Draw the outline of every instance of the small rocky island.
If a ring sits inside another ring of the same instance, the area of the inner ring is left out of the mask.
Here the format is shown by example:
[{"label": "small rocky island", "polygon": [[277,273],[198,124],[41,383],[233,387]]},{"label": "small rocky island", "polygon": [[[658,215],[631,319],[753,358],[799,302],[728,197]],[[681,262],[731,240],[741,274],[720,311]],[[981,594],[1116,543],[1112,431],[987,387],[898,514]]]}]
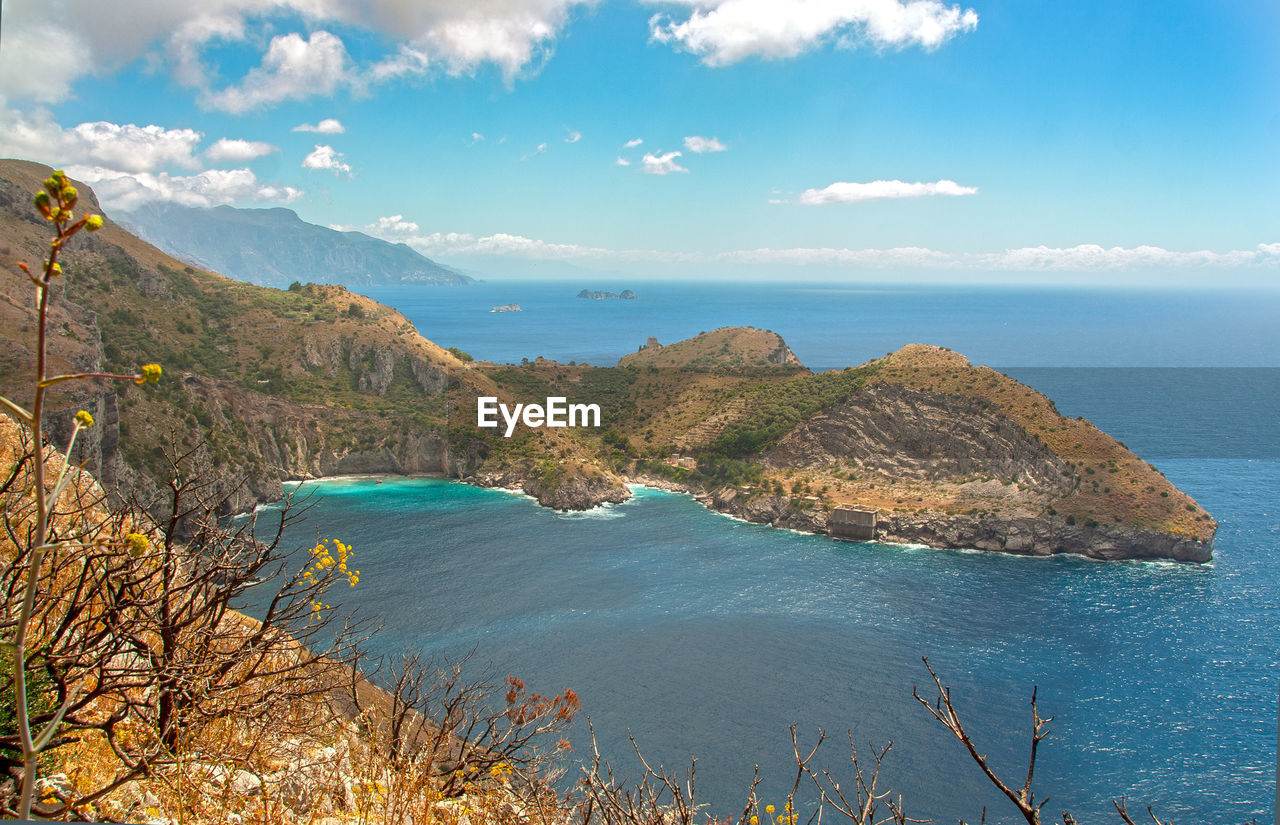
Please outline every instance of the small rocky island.
[{"label": "small rocky island", "polygon": [[595,291],[584,289],[577,294],[577,297],[582,299],[603,300],[610,299],[633,300],[639,298],[632,290],[628,289],[618,293],[607,291]]},{"label": "small rocky island", "polygon": [[511,303],[493,307],[490,311],[493,312],[521,312],[522,310],[521,306],[517,303]]},{"label": "small rocky island", "polygon": [[[168,392],[124,395],[120,387],[90,385],[58,398],[56,409],[85,409],[102,422],[78,441],[76,459],[110,485],[146,496],[166,483],[167,467],[125,447],[164,438],[164,421],[192,421],[184,448],[222,431],[235,437],[213,454],[212,479],[236,491],[225,505],[230,513],[281,498],[283,480],[358,473],[439,473],[483,485],[519,488],[555,509],[582,509],[630,497],[629,482],[689,492],[709,507],[746,520],[845,538],[1040,555],[1071,553],[1098,559],[1164,558],[1203,563],[1211,558],[1217,520],[1152,466],[1086,420],[1063,416],[1044,394],[942,347],[912,344],[861,365],[814,373],[770,330],[731,326],[660,346],[656,339],[611,367],[530,359],[518,365],[484,362],[424,339],[401,313],[338,286],[309,284],[292,291],[250,286],[182,264],[108,222],[77,254],[78,271],[59,300],[66,336],[57,335],[58,359],[69,364],[145,363],[165,341],[165,360],[187,353]],[[603,427],[542,427],[525,420],[509,437],[476,427],[477,398],[488,395],[510,406],[558,396],[602,405]],[[38,249],[48,243],[22,206],[52,170],[36,164],[0,160],[0,233],[14,249]],[[0,339],[23,341],[25,280],[13,268],[0,272]],[[20,392],[29,380],[32,353],[21,349],[0,363],[0,393]],[[134,317],[147,317],[148,335],[134,335]],[[81,188],[80,202],[97,207],[88,186]],[[103,341],[120,349],[108,360]],[[492,311],[518,311],[513,303]]]}]

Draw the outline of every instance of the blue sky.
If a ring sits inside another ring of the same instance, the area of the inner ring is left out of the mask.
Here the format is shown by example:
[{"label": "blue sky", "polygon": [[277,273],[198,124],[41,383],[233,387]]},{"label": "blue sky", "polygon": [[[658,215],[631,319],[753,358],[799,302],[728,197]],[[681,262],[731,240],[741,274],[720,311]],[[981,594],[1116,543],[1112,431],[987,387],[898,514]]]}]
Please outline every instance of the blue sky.
[{"label": "blue sky", "polygon": [[1269,2],[1087,2],[884,0],[279,0],[207,0],[195,8],[165,0],[5,0],[0,48],[0,153],[50,162],[94,184],[112,211],[163,198],[193,205],[288,206],[315,223],[358,229],[409,244],[433,258],[490,274],[554,273],[564,266],[633,274],[1222,284],[1275,282],[1280,272],[1280,10]]}]

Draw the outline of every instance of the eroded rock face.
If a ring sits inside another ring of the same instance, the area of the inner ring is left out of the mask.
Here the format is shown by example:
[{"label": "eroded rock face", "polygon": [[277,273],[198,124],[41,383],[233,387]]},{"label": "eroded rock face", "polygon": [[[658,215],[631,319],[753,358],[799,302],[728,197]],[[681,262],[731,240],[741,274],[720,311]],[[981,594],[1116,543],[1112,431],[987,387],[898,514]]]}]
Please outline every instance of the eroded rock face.
[{"label": "eroded rock face", "polygon": [[[919,544],[945,549],[973,549],[1042,556],[1066,553],[1102,560],[1141,559],[1167,559],[1190,562],[1206,562],[1212,557],[1213,543],[1124,525],[1071,525],[1061,518],[1008,518],[923,512],[915,513],[880,513],[876,538],[892,543]],[[748,496],[727,488],[696,496],[705,506],[756,523],[822,534],[829,532],[829,514],[820,507],[798,507],[786,496],[763,494]]]},{"label": "eroded rock face", "polygon": [[538,500],[541,505],[559,510],[587,510],[605,503],[620,503],[630,498],[630,492],[617,478],[603,473],[572,473],[553,486],[547,487],[536,477],[526,480],[523,489]]},{"label": "eroded rock face", "polygon": [[980,399],[885,385],[871,385],[847,400],[795,428],[763,456],[767,467],[819,467],[852,462],[872,472],[896,478],[932,481],[987,475],[1040,494],[1065,495],[1078,483],[1071,467],[994,406]]},{"label": "eroded rock face", "polygon": [[618,477],[594,467],[573,463],[561,465],[549,472],[539,464],[531,463],[465,476],[464,480],[487,487],[519,489],[532,496],[543,506],[558,510],[587,510],[605,503],[620,503],[630,498],[631,493]]},{"label": "eroded rock face", "polygon": [[1123,525],[1070,525],[1060,518],[1038,519],[1003,519],[991,517],[958,516],[934,513],[886,514],[881,525],[881,537],[887,541],[924,544],[946,548],[970,548],[1030,555],[1075,554],[1102,560],[1137,559],[1168,559],[1193,562],[1206,562],[1212,557],[1212,543]]}]

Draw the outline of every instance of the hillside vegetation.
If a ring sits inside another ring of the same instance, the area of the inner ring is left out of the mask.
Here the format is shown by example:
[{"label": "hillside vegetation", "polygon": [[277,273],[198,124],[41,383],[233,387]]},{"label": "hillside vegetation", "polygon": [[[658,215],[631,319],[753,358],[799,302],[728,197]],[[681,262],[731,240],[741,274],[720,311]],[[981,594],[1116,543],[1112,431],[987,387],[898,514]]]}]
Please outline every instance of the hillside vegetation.
[{"label": "hillside vegetation", "polygon": [[[449,469],[448,411],[463,382],[489,393],[495,390],[454,356],[420,336],[402,314],[338,286],[299,285],[287,290],[257,287],[182,264],[119,228],[108,217],[102,230],[77,240],[76,256],[68,262],[55,309],[54,360],[72,369],[122,369],[146,361],[162,362],[171,378],[147,395],[130,386],[78,386],[60,398],[59,409],[87,408],[103,426],[82,444],[82,456],[109,487],[132,487],[160,474],[158,445],[200,437],[210,442],[214,462],[229,484],[244,479],[248,491],[236,499],[237,507],[280,496],[280,479],[344,472],[443,472]],[[36,164],[9,160],[0,164],[0,265],[0,332],[12,344],[0,358],[0,389],[17,392],[35,357],[27,334],[34,319],[27,284],[15,265],[19,259],[39,259],[46,244],[44,222],[32,217],[28,201],[49,169]],[[97,208],[87,186],[81,199]]]},{"label": "hillside vegetation", "polygon": [[[1118,475],[1127,450],[1071,430],[1044,399],[937,348],[913,346],[859,368],[814,375],[787,361],[785,345],[753,330],[723,329],[675,349],[687,362],[574,369],[541,360],[515,367],[480,363],[416,337],[398,314],[339,289],[297,284],[280,294],[182,268],[104,224],[91,197],[57,171],[37,183],[33,205],[46,217],[54,239],[42,248],[21,219],[6,222],[2,255],[47,254],[7,291],[1,318],[10,341],[0,431],[0,622],[6,641],[0,661],[0,815],[100,821],[398,823],[433,825],[691,825],[711,820],[695,798],[692,765],[686,778],[646,763],[638,783],[619,782],[594,746],[573,789],[561,794],[547,769],[573,749],[563,734],[581,706],[572,689],[552,697],[530,692],[519,679],[469,681],[460,663],[427,663],[411,651],[371,663],[362,649],[371,626],[329,604],[331,590],[361,582],[352,547],[333,537],[293,551],[280,547],[293,502],[283,502],[275,529],[224,517],[241,489],[220,464],[259,471],[271,449],[280,466],[310,461],[317,443],[281,435],[281,426],[303,423],[328,456],[376,455],[349,443],[368,434],[332,427],[355,409],[369,427],[419,401],[442,400],[419,419],[394,422],[416,438],[432,432],[445,452],[463,448],[489,484],[514,479],[553,507],[609,499],[619,485],[603,464],[635,474],[647,468],[627,434],[677,414],[696,418],[680,444],[699,456],[671,456],[677,480],[718,485],[711,503],[728,510],[741,498],[753,516],[785,503],[794,518],[814,518],[830,505],[826,485],[813,497],[806,474],[825,471],[854,483],[864,474],[931,492],[977,483],[1016,486],[1015,505],[1079,498],[1079,459],[1103,457]],[[738,823],[794,825],[800,805],[858,824],[911,822],[891,792],[876,790],[885,749],[850,754],[854,806],[830,771],[811,768],[824,734],[805,757],[792,727],[797,780],[779,815],[749,787]],[[458,423],[474,396],[494,390],[509,401],[531,391],[597,393],[620,425],[596,434],[527,434],[499,441]],[[1047,734],[1032,691],[1032,748],[1021,792],[1006,787],[972,743],[946,687],[925,660],[938,696],[911,695],[952,735],[1030,824],[1041,822],[1033,787],[1037,745]],[[997,548],[1044,553],[1037,540],[1070,541],[1006,511],[983,521],[889,519],[890,532],[975,536]],[[79,435],[104,431],[88,454],[135,494],[160,481],[166,493],[150,501],[114,502],[73,458]],[[24,177],[49,171],[30,164],[8,164],[0,183],[0,206],[19,202]],[[160,384],[164,368],[125,360],[144,348],[188,369],[177,384]],[[83,267],[63,268],[60,258],[81,231]],[[168,442],[134,442],[136,432],[165,423]],[[93,404],[103,423],[86,410],[49,409],[55,387],[64,405]],[[788,499],[775,472],[801,470]],[[63,445],[45,424],[74,421]],[[141,397],[112,387],[166,387]],[[1093,521],[1083,535],[1107,539],[1105,527]],[[1052,447],[1034,429],[1064,433]],[[817,793],[796,797],[806,775]],[[753,368],[762,339],[771,354]],[[256,619],[235,608],[256,603]],[[19,299],[34,296],[34,318]],[[1123,797],[1114,806],[1130,824]]]},{"label": "hillside vegetation", "polygon": [[722,374],[747,371],[756,372],[779,367],[781,371],[802,369],[800,362],[777,333],[750,327],[730,327],[702,333],[692,338],[666,345],[647,346],[621,359],[620,366],[683,370],[693,372],[714,372]]},{"label": "hillside vegetation", "polygon": [[[49,422],[57,438],[61,412],[88,409],[101,424],[76,449],[109,489],[145,490],[164,474],[162,445],[207,442],[230,508],[280,497],[282,480],[348,473],[442,473],[486,484],[522,487],[548,506],[577,509],[627,498],[626,480],[648,480],[698,492],[708,504],[757,521],[825,533],[832,509],[843,505],[879,509],[888,539],[1023,552],[1078,552],[1109,559],[1138,555],[1205,560],[1217,523],[1150,466],[1088,422],[1060,417],[1050,400],[1026,386],[941,348],[916,345],[860,366],[815,375],[802,366],[777,333],[748,327],[726,328],[630,354],[612,369],[537,360],[516,365],[478,362],[428,341],[397,311],[337,286],[295,283],[285,290],[254,286],[180,263],[110,222],[82,242],[61,283],[50,350],[55,361],[72,370],[118,370],[152,360],[165,365],[169,379],[146,395],[133,386],[81,386],[56,397]],[[44,226],[25,205],[48,171],[35,163],[0,161],[1,333],[14,344],[0,355],[0,391],[13,392],[34,358],[26,334],[34,318],[15,261],[42,255]],[[516,429],[512,438],[476,426],[476,398],[494,395],[505,403],[542,403],[549,395],[601,406],[601,429]]]},{"label": "hillside vegetation", "polygon": [[477,367],[515,397],[528,400],[556,394],[601,402],[607,423],[604,433],[579,436],[620,475],[660,479],[703,494],[708,504],[756,521],[825,533],[830,512],[840,506],[878,509],[888,537],[956,547],[976,546],[1015,552],[1079,552],[1108,559],[1136,555],[1205,560],[1210,553],[1217,522],[1158,471],[1086,420],[1063,418],[1045,395],[944,348],[915,344],[860,366],[815,374],[804,369],[775,334],[749,328],[727,328],[624,357],[617,368],[566,366],[541,359],[521,366],[482,364]]}]

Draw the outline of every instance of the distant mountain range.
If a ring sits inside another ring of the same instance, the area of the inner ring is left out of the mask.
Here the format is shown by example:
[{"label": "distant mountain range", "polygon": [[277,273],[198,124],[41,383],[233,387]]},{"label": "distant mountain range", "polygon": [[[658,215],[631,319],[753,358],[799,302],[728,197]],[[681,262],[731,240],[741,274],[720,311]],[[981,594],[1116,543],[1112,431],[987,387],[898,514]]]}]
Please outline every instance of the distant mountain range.
[{"label": "distant mountain range", "polygon": [[141,238],[180,259],[231,278],[265,286],[284,287],[295,281],[356,287],[393,284],[465,285],[475,280],[423,256],[406,245],[386,242],[357,231],[343,232],[305,222],[287,208],[241,209],[225,206],[198,208],[158,202],[118,216],[119,222]]},{"label": "distant mountain range", "polygon": [[[479,361],[424,339],[400,312],[337,286],[314,284],[284,291],[249,285],[186,265],[126,232],[109,214],[99,232],[77,236],[62,261],[67,275],[57,281],[47,356],[58,371],[130,373],[145,362],[164,365],[164,381],[150,389],[123,382],[68,382],[53,389],[44,405],[53,444],[66,443],[75,411],[86,410],[99,424],[79,438],[75,455],[104,485],[149,500],[169,476],[164,444],[182,453],[203,444],[212,489],[234,492],[229,513],[281,498],[284,480],[357,473],[446,474],[479,484],[520,489],[556,509],[584,509],[630,497],[627,481],[684,490],[715,509],[755,522],[849,538],[1035,554],[1077,553],[1101,559],[1136,558],[1210,559],[1217,522],[1150,465],[1084,419],[1065,418],[1045,395],[945,348],[913,344],[857,367],[814,373],[801,365],[777,333],[748,327],[720,328],[667,346],[653,342],[612,368],[535,359],[517,366]],[[16,264],[47,251],[50,229],[29,200],[52,169],[9,159],[0,170],[0,395],[27,397],[37,356],[31,282]],[[307,226],[286,210],[263,210],[283,227],[253,248],[270,261],[335,259],[352,271],[351,246],[307,250],[305,244],[353,237],[380,253],[401,248],[360,236]],[[511,411],[525,406],[521,427],[509,435],[479,425],[479,398],[491,398]],[[551,398],[598,406],[601,424],[557,427],[551,423]],[[82,184],[78,212],[98,211],[95,195]],[[315,280],[317,272],[281,269],[275,277]],[[243,212],[214,210],[203,214],[234,219]]]}]

